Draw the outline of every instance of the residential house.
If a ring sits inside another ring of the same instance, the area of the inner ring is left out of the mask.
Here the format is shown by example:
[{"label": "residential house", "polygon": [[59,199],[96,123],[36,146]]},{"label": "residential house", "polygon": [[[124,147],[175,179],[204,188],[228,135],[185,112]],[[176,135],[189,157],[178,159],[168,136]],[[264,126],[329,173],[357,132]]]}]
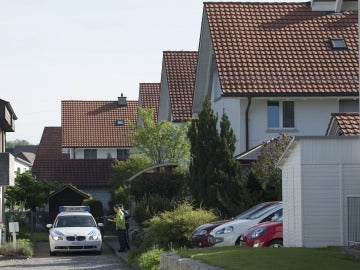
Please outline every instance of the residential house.
[{"label": "residential house", "polygon": [[92,195],[93,198],[101,201],[107,209],[110,198],[109,184],[110,176],[110,169],[114,159],[125,160],[129,156],[133,140],[131,136],[133,132],[133,126],[137,121],[137,101],[127,101],[125,97],[121,96],[117,101],[62,101],[62,127],[45,127],[33,168],[33,172],[38,180],[47,181],[56,181],[65,184],[71,184]]},{"label": "residential house", "polygon": [[14,170],[15,176],[20,173],[23,173],[27,171],[30,171],[33,165],[36,155],[38,145],[18,145],[13,148],[7,149],[6,151],[11,153],[15,158],[15,166]]},{"label": "residential house", "polygon": [[359,125],[360,121],[359,112],[356,112],[352,113],[333,113],[325,135],[328,136],[359,136],[360,134],[360,129]]},{"label": "residential house", "polygon": [[129,156],[133,141],[132,135],[133,133],[133,125],[137,123],[137,117],[138,101],[127,101],[126,97],[120,96],[117,101],[62,101],[62,151],[69,154],[71,159],[105,159],[110,158],[125,159]]},{"label": "residential house", "polygon": [[[138,98],[139,107],[150,109],[154,110],[154,117],[153,119],[156,123],[158,120],[159,100],[160,96],[160,83],[140,83],[139,90],[139,100]],[[138,124],[142,124],[139,121],[139,117],[138,120]]]},{"label": "residential house", "polygon": [[158,116],[159,120],[166,120],[175,123],[182,123],[192,118],[192,104],[196,71],[198,59],[198,53],[195,51],[163,51],[163,57],[161,79],[159,109]]},{"label": "residential house", "polygon": [[[298,3],[233,2],[205,2],[204,6],[199,48],[199,54],[192,111],[195,116],[201,111],[205,97],[210,97],[213,111],[221,117],[226,112],[237,139],[235,156],[243,153],[269,139],[277,136],[281,133],[286,133],[292,136],[323,135],[331,113],[358,111],[359,92],[358,85],[358,14],[356,1],[314,1]],[[335,6],[342,11],[335,12]],[[338,7],[339,2],[344,3]]]},{"label": "residential house", "polygon": [[15,132],[15,121],[17,118],[11,105],[8,101],[0,99],[0,245],[4,241],[3,232],[3,228],[5,221],[5,187],[14,185],[15,179],[13,172],[14,170],[14,158],[9,152],[5,152],[6,138],[6,132]]}]

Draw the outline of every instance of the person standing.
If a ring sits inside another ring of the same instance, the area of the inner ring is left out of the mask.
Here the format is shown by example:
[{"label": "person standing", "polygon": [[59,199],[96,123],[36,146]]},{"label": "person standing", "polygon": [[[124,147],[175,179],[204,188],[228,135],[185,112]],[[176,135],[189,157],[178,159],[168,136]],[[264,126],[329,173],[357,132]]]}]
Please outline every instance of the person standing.
[{"label": "person standing", "polygon": [[131,217],[130,213],[126,210],[125,210],[123,205],[121,204],[120,203],[120,208],[123,212],[125,216],[126,233],[126,245],[125,249],[130,250],[130,245],[129,228],[129,218]]},{"label": "person standing", "polygon": [[117,204],[115,204],[113,208],[115,213],[115,219],[107,219],[110,221],[115,222],[115,227],[118,234],[119,239],[119,243],[120,247],[118,251],[119,252],[125,252],[126,250],[126,232],[125,215],[121,208],[121,206]]}]

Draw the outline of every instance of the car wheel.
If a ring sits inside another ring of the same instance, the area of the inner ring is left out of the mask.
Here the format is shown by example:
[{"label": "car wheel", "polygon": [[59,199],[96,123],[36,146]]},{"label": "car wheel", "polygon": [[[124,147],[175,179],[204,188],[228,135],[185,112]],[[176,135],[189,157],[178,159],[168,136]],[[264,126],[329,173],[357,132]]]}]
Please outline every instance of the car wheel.
[{"label": "car wheel", "polygon": [[267,245],[268,247],[277,248],[283,247],[283,240],[281,239],[276,239],[271,241],[270,241],[268,245]]},{"label": "car wheel", "polygon": [[57,255],[56,252],[52,252],[51,249],[49,252],[50,256],[56,256]]}]

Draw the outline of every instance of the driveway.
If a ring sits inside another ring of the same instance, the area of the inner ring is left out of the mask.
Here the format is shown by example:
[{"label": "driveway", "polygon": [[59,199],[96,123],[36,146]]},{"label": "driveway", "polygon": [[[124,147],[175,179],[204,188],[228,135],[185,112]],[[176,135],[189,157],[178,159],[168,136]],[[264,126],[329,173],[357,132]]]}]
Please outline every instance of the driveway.
[{"label": "driveway", "polygon": [[29,268],[43,270],[50,270],[89,269],[108,270],[112,269],[133,270],[127,263],[124,262],[122,258],[116,255],[111,247],[104,240],[102,255],[95,255],[86,253],[70,254],[63,254],[53,257],[49,257],[49,246],[48,242],[38,242],[35,249],[34,257],[30,259],[10,259],[4,258],[0,259],[0,268],[3,269],[15,270],[20,269],[25,269]]}]

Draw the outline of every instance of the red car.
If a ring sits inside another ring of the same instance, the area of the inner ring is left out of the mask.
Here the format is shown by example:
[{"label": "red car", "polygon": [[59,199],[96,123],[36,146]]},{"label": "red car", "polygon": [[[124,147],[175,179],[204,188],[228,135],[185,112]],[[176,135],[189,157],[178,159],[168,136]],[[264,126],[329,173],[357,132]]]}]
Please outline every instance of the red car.
[{"label": "red car", "polygon": [[276,202],[265,202],[257,205],[249,209],[232,219],[216,221],[205,224],[202,225],[198,227],[193,231],[191,236],[190,239],[191,242],[194,247],[209,247],[210,245],[208,239],[209,233],[216,227],[234,219],[245,219],[247,218],[256,212],[260,210],[273,204],[278,203]]},{"label": "red car", "polygon": [[275,221],[272,221],[261,223],[247,230],[242,236],[240,240],[240,245],[250,247],[283,247],[283,227],[282,216]]}]

